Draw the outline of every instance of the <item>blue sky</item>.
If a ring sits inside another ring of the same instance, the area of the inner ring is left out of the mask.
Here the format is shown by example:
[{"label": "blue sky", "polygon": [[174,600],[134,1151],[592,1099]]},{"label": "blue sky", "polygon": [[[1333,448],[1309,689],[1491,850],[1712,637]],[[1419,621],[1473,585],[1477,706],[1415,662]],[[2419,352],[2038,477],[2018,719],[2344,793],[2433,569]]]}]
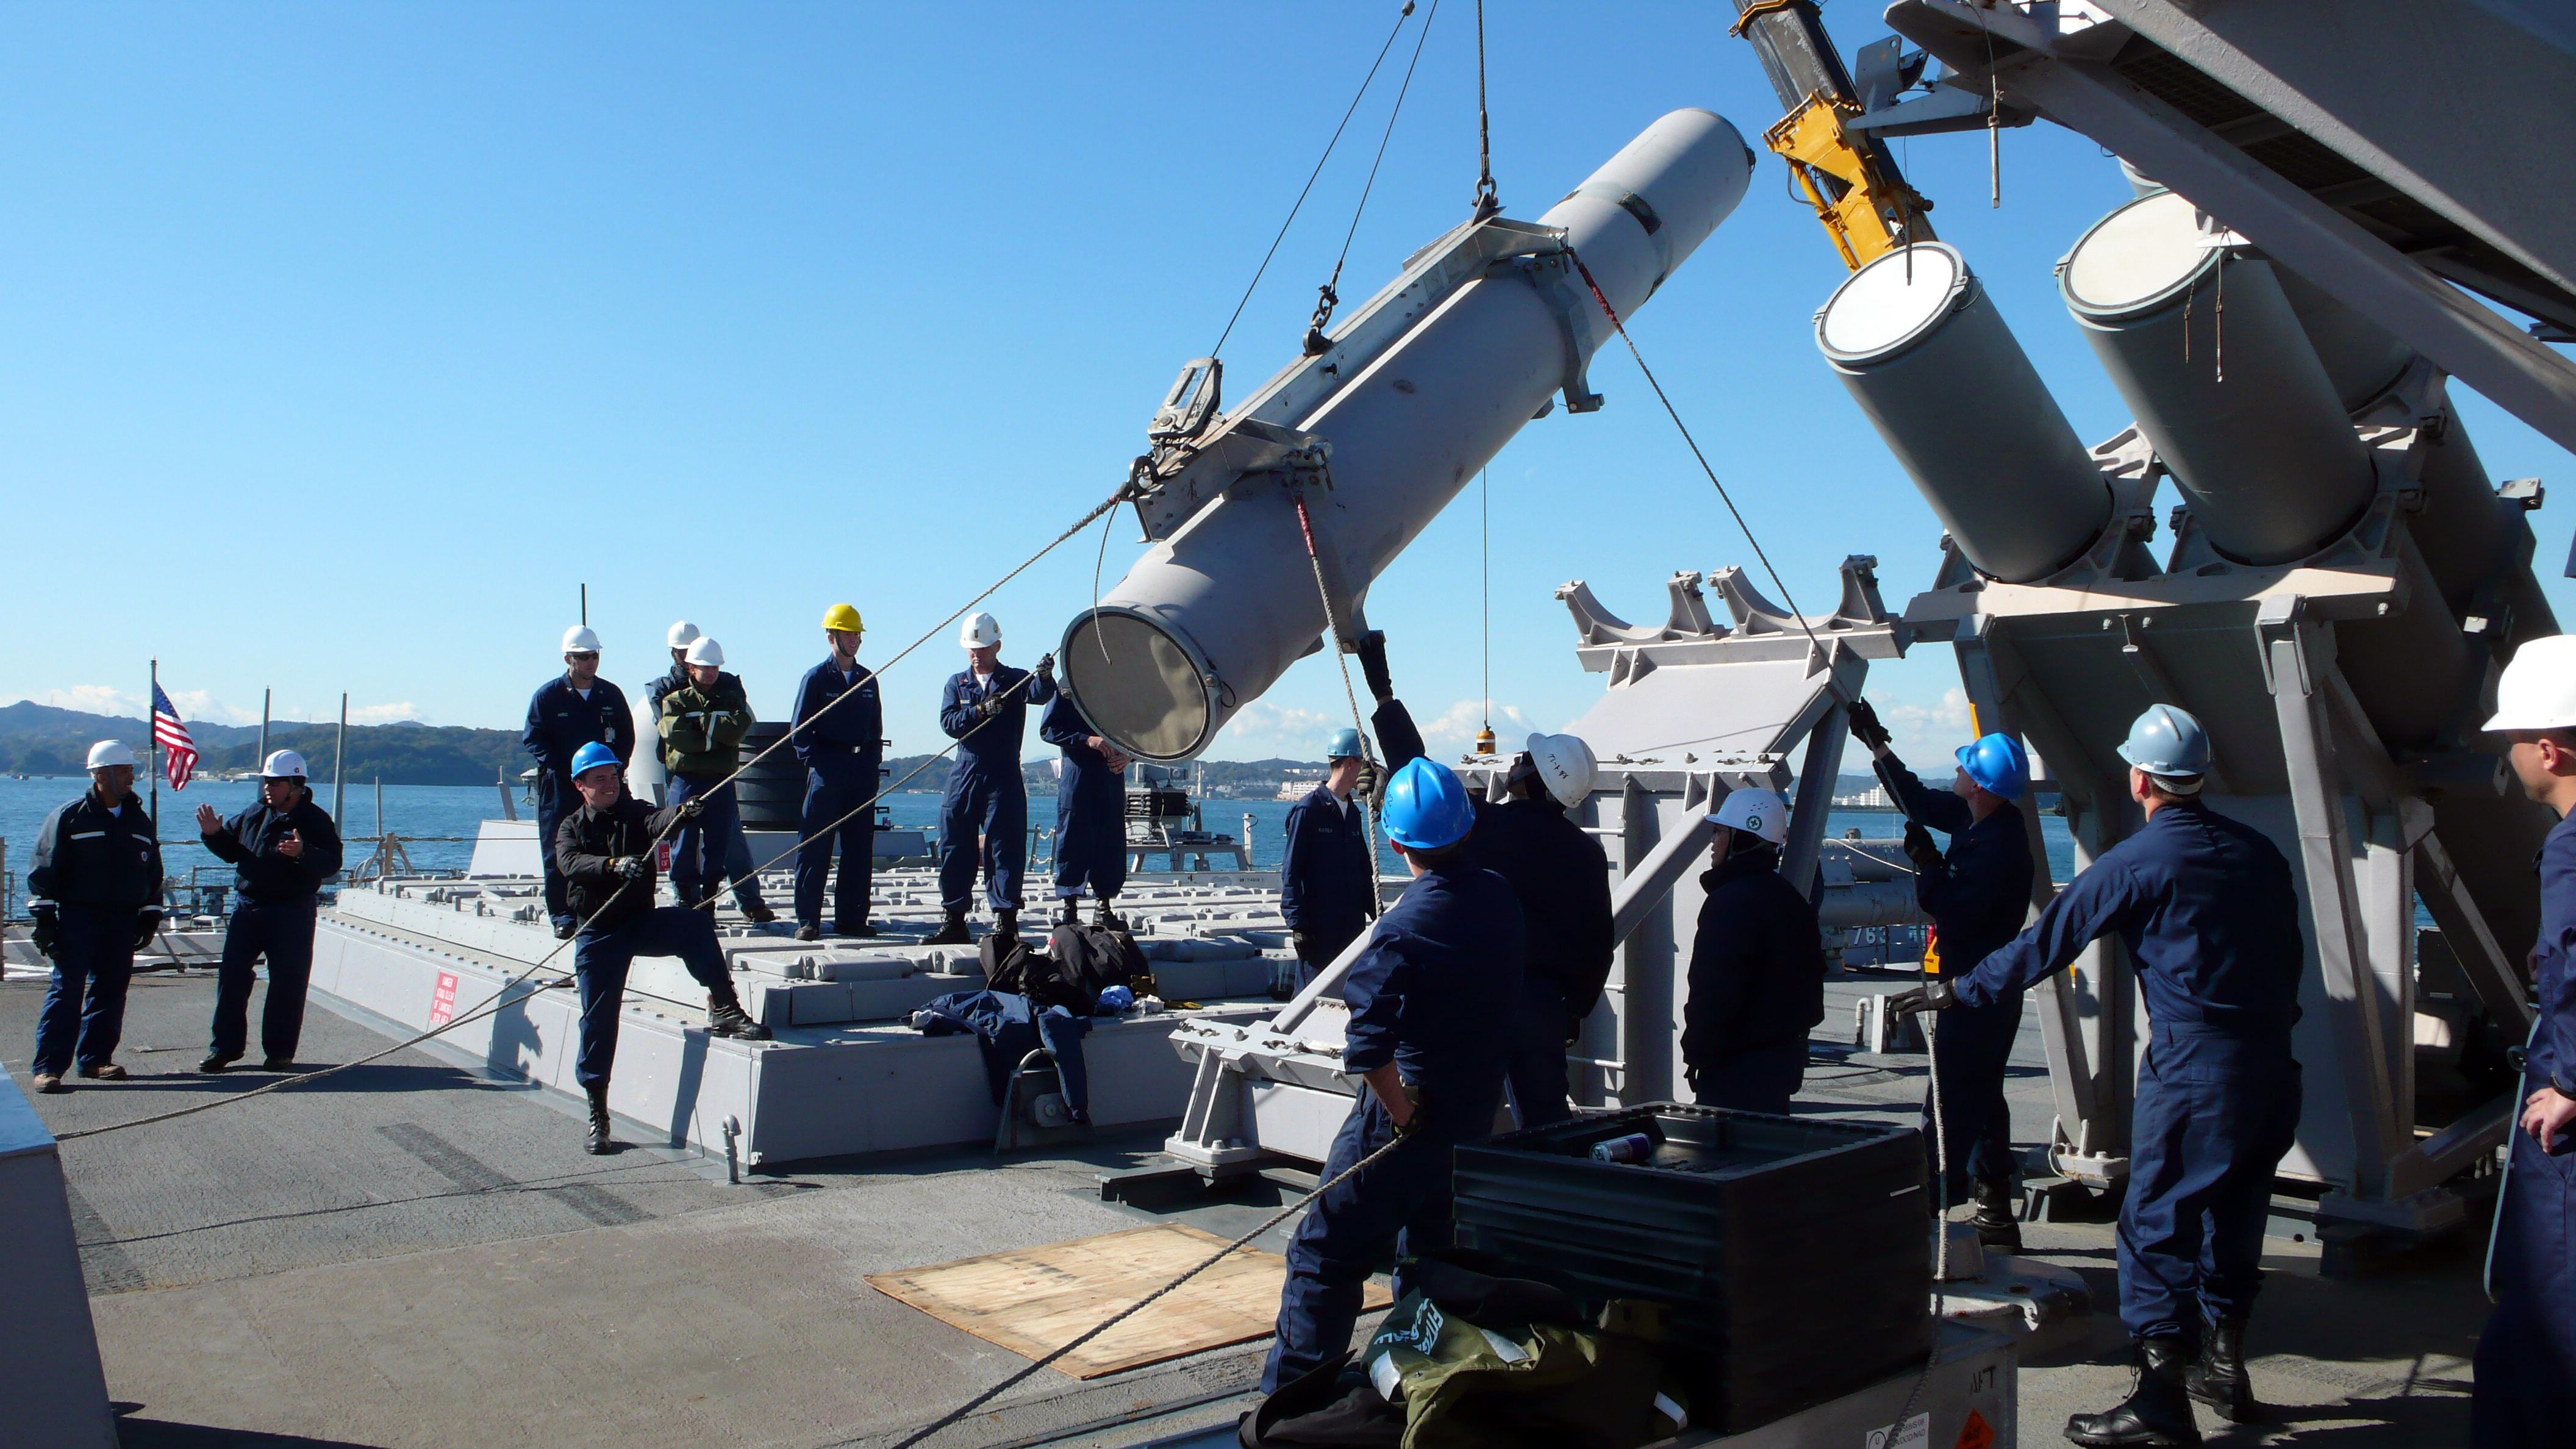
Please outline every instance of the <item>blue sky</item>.
[{"label": "blue sky", "polygon": [[[660,668],[663,627],[687,616],[721,639],[762,712],[782,711],[831,601],[862,608],[871,663],[909,642],[1115,487],[1178,363],[1209,347],[1396,12],[1392,3],[951,7],[574,5],[12,7],[0,70],[0,460],[12,561],[0,575],[0,698],[131,709],[152,658],[192,714],[254,720],[266,686],[284,717],[327,718],[347,690],[355,719],[515,725],[587,583],[611,678],[636,688]],[[1939,526],[1812,348],[1811,315],[1845,273],[1768,155],[1740,209],[1638,316],[1634,333],[1802,603],[1829,608],[1839,559],[1874,552],[1892,607],[1931,579]],[[1581,577],[1616,611],[1659,618],[1667,574],[1751,559],[1624,353],[1594,365],[1604,411],[1533,422],[1491,469],[1492,698],[1499,731],[1566,723],[1596,696],[1553,588]],[[1488,7],[1495,173],[1510,215],[1535,217],[1656,115],[1702,104],[1756,137],[1778,108],[1721,4],[1550,7],[1495,0]],[[2087,439],[2111,435],[2127,416],[2057,301],[2050,265],[2126,188],[2092,143],[2044,124],[2004,135],[2001,210],[1989,209],[1982,136],[1915,139],[1904,160]],[[1473,8],[1441,8],[1343,280],[1355,300],[1466,211],[1475,178]],[[1369,604],[1415,711],[1461,742],[1479,715],[1483,556],[1472,488],[1379,582]],[[1418,14],[1225,350],[1239,392],[1290,357],[1349,217]],[[1300,664],[1213,752],[1313,756],[1342,710],[1339,679],[1322,657]],[[996,596],[1012,660],[1028,663],[1091,596],[1097,529]],[[1872,678],[1917,751],[1965,727],[1948,651],[1934,646]],[[938,683],[961,659],[945,633],[887,676],[888,724],[899,751],[935,749]],[[2474,396],[2465,418],[2493,475],[2573,483],[2564,453]],[[2534,516],[2553,602],[2566,615],[2571,499]],[[1828,9],[1845,52],[1885,32],[1868,5]],[[1124,525],[1106,547],[1110,581],[1140,552]]]}]

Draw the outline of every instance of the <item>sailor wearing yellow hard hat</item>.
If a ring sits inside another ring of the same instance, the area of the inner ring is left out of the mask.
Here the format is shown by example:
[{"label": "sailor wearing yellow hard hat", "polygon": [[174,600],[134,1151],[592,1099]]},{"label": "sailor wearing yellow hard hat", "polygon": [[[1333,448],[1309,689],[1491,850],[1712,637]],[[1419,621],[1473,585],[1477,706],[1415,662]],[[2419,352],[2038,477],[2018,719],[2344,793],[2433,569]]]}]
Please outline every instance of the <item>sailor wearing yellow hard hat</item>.
[{"label": "sailor wearing yellow hard hat", "polygon": [[870,937],[878,934],[869,922],[875,811],[867,806],[881,785],[883,720],[877,675],[859,665],[857,655],[865,627],[858,609],[847,603],[835,603],[821,617],[829,654],[801,678],[792,707],[793,749],[808,771],[793,895],[798,940],[817,940],[822,934],[822,907],[836,842],[840,853],[840,869],[833,894],[832,933],[843,936]]}]

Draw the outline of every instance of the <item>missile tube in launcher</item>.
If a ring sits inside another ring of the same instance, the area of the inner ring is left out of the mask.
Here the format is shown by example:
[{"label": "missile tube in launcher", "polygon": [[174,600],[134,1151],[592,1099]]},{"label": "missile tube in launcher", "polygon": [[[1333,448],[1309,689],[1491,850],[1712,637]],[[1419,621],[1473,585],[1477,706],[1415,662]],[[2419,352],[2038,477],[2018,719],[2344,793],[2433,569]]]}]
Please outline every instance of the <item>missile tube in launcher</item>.
[{"label": "missile tube in launcher", "polygon": [[[1346,631],[1380,573],[1518,432],[1612,333],[1579,275],[1553,283],[1505,271],[1460,286],[1304,415],[1271,419],[1328,445],[1330,485],[1304,491],[1322,566]],[[1245,479],[1147,552],[1097,605],[1071,622],[1058,653],[1069,688],[1092,726],[1140,758],[1171,761],[1197,756],[1236,711],[1261,695],[1329,629],[1294,500],[1282,485]],[[1749,182],[1753,155],[1727,120],[1690,108],[1662,116],[1538,220],[1564,235],[1623,321],[1642,305],[1735,207]],[[1544,285],[1562,286],[1568,295],[1542,296]]]}]

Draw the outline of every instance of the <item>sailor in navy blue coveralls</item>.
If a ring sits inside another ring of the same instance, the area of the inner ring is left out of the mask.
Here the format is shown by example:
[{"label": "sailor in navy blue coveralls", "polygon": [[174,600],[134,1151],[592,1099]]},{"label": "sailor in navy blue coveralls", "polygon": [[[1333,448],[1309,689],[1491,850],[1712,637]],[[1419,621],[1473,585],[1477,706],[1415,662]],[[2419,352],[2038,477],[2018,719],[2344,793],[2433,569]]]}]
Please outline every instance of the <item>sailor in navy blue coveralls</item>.
[{"label": "sailor in navy blue coveralls", "polygon": [[2303,958],[2293,877],[2282,852],[2258,831],[2191,798],[2163,795],[2132,770],[2133,793],[2151,810],[2145,824],[2075,876],[2028,929],[1962,978],[1944,978],[1960,1007],[1988,1008],[2067,966],[2093,939],[2115,933],[2125,942],[2150,1018],[2150,1042],[2139,1071],[2131,1131],[2130,1173],[2116,1236],[2122,1318],[2152,1367],[2171,1353],[2196,1354],[2208,1325],[2236,1341],[2259,1288],[2261,1250],[2276,1165],[2293,1143],[2301,1106],[2301,1073],[2290,1046]]},{"label": "sailor in navy blue coveralls", "polygon": [[[2576,728],[2514,731],[2513,765],[2527,792],[2561,815],[2538,856],[2541,924],[2532,956],[2535,1020],[2525,1050],[2521,1118],[2511,1135],[2510,1170],[2494,1227],[2489,1281],[2497,1303],[2476,1348],[2471,1443],[2482,1449],[2511,1449],[2576,1442],[2576,958],[2576,779]],[[2516,715],[2517,666],[2568,669],[2572,648],[2551,657],[2540,649],[2557,641],[2537,640],[2522,645],[2500,686],[2498,726]],[[2540,714],[2543,719],[2565,718],[2564,710]]]},{"label": "sailor in navy blue coveralls", "polygon": [[1021,881],[1026,856],[1027,800],[1019,762],[1028,705],[1049,703],[1057,695],[1049,657],[1035,675],[988,658],[951,677],[944,686],[940,717],[942,730],[960,742],[942,802],[939,876],[943,908],[959,930],[970,907],[979,864],[985,877],[988,905],[1013,921],[1021,904]]},{"label": "sailor in navy blue coveralls", "polygon": [[[1468,863],[1462,851],[1439,865],[1414,864],[1418,877],[1383,917],[1341,986],[1348,1012],[1345,1069],[1359,1075],[1392,1066],[1418,1099],[1402,1146],[1316,1200],[1292,1240],[1274,1342],[1260,1386],[1269,1393],[1349,1348],[1366,1281],[1390,1246],[1412,1255],[1449,1244],[1453,1148],[1489,1138],[1500,1101],[1521,989],[1524,948],[1522,913],[1510,886],[1498,875]],[[1395,1136],[1396,1125],[1373,1083],[1364,1085],[1321,1170],[1328,1182]]]},{"label": "sailor in navy blue coveralls", "polygon": [[1126,755],[1092,729],[1067,690],[1060,690],[1040,720],[1040,738],[1062,750],[1062,769],[1058,789],[1055,850],[1055,896],[1068,923],[1087,885],[1096,901],[1101,925],[1110,923],[1111,903],[1125,883],[1128,863],[1124,820]]},{"label": "sailor in navy blue coveralls", "polygon": [[567,672],[543,684],[531,699],[521,743],[537,763],[536,797],[545,907],[559,937],[568,937],[578,922],[567,901],[565,881],[552,846],[563,820],[583,806],[568,774],[573,755],[584,743],[605,742],[623,766],[630,761],[636,738],[629,704],[616,685],[597,677],[598,651],[566,652]]},{"label": "sailor in navy blue coveralls", "polygon": [[1366,925],[1376,884],[1361,812],[1369,807],[1350,796],[1361,759],[1334,760],[1334,775],[1293,804],[1285,823],[1286,842],[1282,862],[1282,915],[1291,930],[1297,956],[1294,989],[1303,990],[1316,974],[1333,962]]},{"label": "sailor in navy blue coveralls", "polygon": [[794,916],[800,928],[819,930],[836,841],[841,861],[833,895],[833,933],[855,937],[876,934],[867,923],[871,896],[875,811],[866,807],[881,787],[883,721],[877,676],[856,663],[857,631],[832,631],[833,654],[803,675],[794,698],[792,748],[809,773],[802,805],[794,893]]}]

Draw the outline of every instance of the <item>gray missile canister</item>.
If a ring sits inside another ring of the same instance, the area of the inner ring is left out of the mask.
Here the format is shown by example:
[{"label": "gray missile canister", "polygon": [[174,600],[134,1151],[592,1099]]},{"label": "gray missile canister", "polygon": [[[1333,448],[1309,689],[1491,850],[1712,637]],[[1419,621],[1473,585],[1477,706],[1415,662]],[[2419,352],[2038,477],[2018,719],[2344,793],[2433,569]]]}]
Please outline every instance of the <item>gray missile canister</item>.
[{"label": "gray missile canister", "polygon": [[1925,243],[1883,255],[1845,281],[1816,315],[1817,344],[1970,563],[1990,578],[2027,583],[2053,573],[2084,553],[2110,519],[2112,496],[2090,456],[1959,251],[1942,243]]},{"label": "gray missile canister", "polygon": [[2205,536],[2221,552],[2244,563],[2271,564],[2301,559],[2332,541],[2355,522],[2376,491],[2373,471],[2334,386],[2268,262],[2212,246],[2190,201],[2167,191],[2124,204],[2087,231],[2058,269],[2061,293],[2093,349],[2180,489]]},{"label": "gray missile canister", "polygon": [[[1322,355],[1293,362],[1280,382],[1238,408],[1241,416],[1315,440],[1329,458],[1328,476],[1298,488],[1247,480],[1230,486],[1152,547],[1096,605],[1073,618],[1057,653],[1075,701],[1094,728],[1140,758],[1171,761],[1196,757],[1236,711],[1256,699],[1326,634],[1325,588],[1344,631],[1354,630],[1374,579],[1561,388],[1580,386],[1582,367],[1612,331],[1589,287],[1559,257],[1479,263],[1472,278],[1437,295],[1409,281],[1382,298],[1404,312],[1401,336],[1345,364],[1340,349],[1354,335],[1347,320]],[[1730,123],[1702,109],[1665,114],[1537,220],[1569,245],[1623,320],[1644,304],[1743,197],[1752,155]],[[1473,239],[1463,228],[1417,256]]]}]

